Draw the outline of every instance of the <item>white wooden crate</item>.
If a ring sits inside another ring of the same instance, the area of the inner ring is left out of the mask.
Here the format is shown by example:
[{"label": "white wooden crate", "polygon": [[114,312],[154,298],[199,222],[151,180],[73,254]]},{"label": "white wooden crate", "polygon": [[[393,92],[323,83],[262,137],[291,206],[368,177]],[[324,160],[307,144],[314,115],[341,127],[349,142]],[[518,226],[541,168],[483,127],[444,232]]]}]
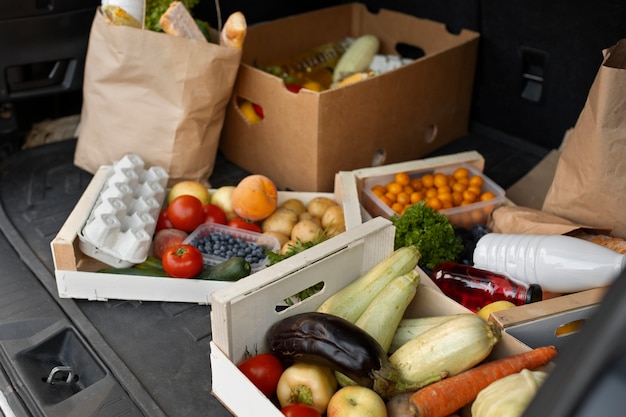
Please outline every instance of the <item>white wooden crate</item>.
[{"label": "white wooden crate", "polygon": [[[306,311],[314,311],[329,296],[360,276],[392,252],[395,229],[388,220],[378,217],[362,224],[324,243],[280,263],[272,270],[259,271],[255,280],[242,280],[212,293],[211,320],[212,330],[211,353],[212,383],[213,393],[235,416],[242,417],[252,416],[281,417],[280,411],[237,369],[236,364],[244,358],[246,352],[266,352],[265,335],[271,325],[284,317]],[[415,298],[407,312],[407,316],[415,317],[470,312],[429,284],[426,275],[420,270],[420,274],[424,279],[424,284],[420,284]],[[322,280],[325,288],[318,293],[289,309],[278,311],[283,299]],[[527,346],[505,333],[490,357],[495,358],[528,350]]]},{"label": "white wooden crate", "polygon": [[[88,214],[104,183],[110,166],[102,166],[94,176],[51,244],[55,270],[55,275],[59,297],[104,301],[111,299],[150,301],[187,302],[202,304],[210,304],[213,291],[229,286],[232,283],[215,281],[98,273],[94,271],[108,266],[83,253],[79,247],[78,230]],[[343,205],[347,227],[353,227],[361,222],[361,216],[358,210],[358,203],[354,203],[355,194],[349,192],[350,187],[341,187],[342,179],[338,177],[337,182],[339,191],[335,193],[293,192],[278,191],[279,203],[289,198],[298,198],[306,204],[316,196],[325,196],[331,198]],[[356,207],[354,212],[346,211],[346,207]],[[256,273],[243,279],[255,279]],[[273,269],[273,266],[265,269]]]}]

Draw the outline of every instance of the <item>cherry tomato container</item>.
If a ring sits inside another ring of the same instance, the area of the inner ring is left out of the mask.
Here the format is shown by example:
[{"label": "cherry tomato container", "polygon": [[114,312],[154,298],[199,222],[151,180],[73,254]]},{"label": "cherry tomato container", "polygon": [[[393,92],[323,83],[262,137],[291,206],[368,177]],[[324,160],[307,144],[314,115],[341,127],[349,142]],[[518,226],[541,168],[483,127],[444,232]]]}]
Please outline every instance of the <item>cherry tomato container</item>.
[{"label": "cherry tomato container", "polygon": [[[280,244],[276,238],[264,234],[214,223],[204,223],[194,230],[183,242],[188,243],[199,248],[203,254],[204,263],[207,265],[215,265],[235,256],[242,256],[235,251],[230,255],[217,255],[213,253],[207,253],[202,248],[203,241],[210,238],[211,235],[216,236],[225,247],[224,251],[237,246],[242,247],[246,246],[250,248],[259,247],[262,251],[267,250],[277,253],[280,249]],[[253,273],[265,268],[270,263],[266,255],[257,261],[249,261]]]},{"label": "cherry tomato container", "polygon": [[[482,192],[493,192],[494,198],[484,201],[479,201],[466,205],[440,210],[442,214],[446,215],[452,224],[456,226],[467,228],[477,224],[484,224],[493,210],[505,202],[505,191],[497,184],[473,166],[461,163],[445,165],[423,169],[406,171],[410,178],[419,178],[426,174],[434,174],[439,173],[450,175],[459,167],[467,168],[470,176],[478,176],[482,178]],[[377,196],[373,193],[372,188],[378,184],[384,186],[388,183],[394,181],[395,173],[369,177],[363,182],[363,204],[366,210],[372,217],[381,216],[389,219],[396,213]]]}]

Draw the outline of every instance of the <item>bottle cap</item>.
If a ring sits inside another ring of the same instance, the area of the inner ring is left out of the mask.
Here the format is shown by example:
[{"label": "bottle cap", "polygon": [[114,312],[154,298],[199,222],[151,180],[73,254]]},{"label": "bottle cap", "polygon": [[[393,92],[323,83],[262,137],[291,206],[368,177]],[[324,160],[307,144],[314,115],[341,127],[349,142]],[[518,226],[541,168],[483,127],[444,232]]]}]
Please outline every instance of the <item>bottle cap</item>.
[{"label": "bottle cap", "polygon": [[525,299],[526,304],[537,302],[542,300],[542,287],[537,284],[530,284],[526,295],[526,301]]}]

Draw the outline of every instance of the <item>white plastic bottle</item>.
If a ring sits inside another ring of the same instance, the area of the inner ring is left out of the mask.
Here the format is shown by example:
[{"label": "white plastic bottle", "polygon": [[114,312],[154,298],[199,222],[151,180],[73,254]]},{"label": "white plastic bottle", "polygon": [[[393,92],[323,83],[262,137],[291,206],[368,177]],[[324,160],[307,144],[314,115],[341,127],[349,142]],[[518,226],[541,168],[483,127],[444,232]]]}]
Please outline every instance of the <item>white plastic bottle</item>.
[{"label": "white plastic bottle", "polygon": [[488,233],[477,242],[473,257],[475,267],[509,275],[513,278],[527,283],[540,285],[544,291],[559,293],[577,292],[593,288],[610,286],[626,266],[625,256],[603,246],[577,238],[561,235],[535,235]]}]

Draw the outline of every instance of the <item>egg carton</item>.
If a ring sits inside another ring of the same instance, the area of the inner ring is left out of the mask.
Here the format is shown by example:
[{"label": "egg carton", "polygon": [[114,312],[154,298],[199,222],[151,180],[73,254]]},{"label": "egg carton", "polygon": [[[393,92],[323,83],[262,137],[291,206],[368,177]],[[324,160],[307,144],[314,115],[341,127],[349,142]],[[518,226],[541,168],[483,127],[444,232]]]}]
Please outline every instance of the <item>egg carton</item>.
[{"label": "egg carton", "polygon": [[169,176],[164,168],[155,165],[146,169],[142,158],[133,154],[127,154],[111,166],[106,179],[99,193],[95,199],[88,215],[78,231],[79,247],[84,253],[113,267],[124,268],[145,261],[148,255],[159,214],[166,194],[166,188]]}]

